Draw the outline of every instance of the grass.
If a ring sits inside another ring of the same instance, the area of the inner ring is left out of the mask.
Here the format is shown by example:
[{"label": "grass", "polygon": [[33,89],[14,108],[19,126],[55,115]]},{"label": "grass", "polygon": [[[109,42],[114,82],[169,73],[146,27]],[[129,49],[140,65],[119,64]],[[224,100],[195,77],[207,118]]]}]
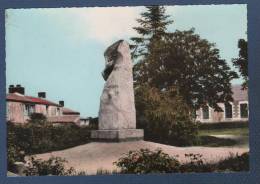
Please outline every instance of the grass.
[{"label": "grass", "polygon": [[199,141],[198,145],[195,146],[215,147],[220,147],[231,146],[235,146],[237,145],[237,141],[231,139],[223,138],[219,138],[212,136],[199,136]]},{"label": "grass", "polygon": [[[248,147],[249,143],[249,132],[248,123],[244,122],[220,122],[222,123],[217,123],[200,124],[199,126],[198,137],[198,141],[192,145],[191,146],[213,147]],[[176,144],[172,144],[169,140],[169,142],[162,142],[154,140],[149,139],[145,139],[145,140],[169,145],[176,146]],[[217,135],[225,135],[228,137],[222,137]],[[184,145],[179,145],[179,146],[183,147],[187,147]]]},{"label": "grass", "polygon": [[[205,129],[199,130],[199,140],[200,138],[199,145],[202,146],[216,147],[229,146],[248,146],[248,143],[249,131],[248,127],[238,127],[230,128],[232,127],[225,128],[227,127],[221,128],[216,128],[208,127],[208,129]],[[239,137],[236,139],[226,138],[214,137],[218,135],[227,135]]]},{"label": "grass", "polygon": [[232,135],[243,136],[247,136],[249,135],[249,131],[247,127],[243,127],[245,128],[228,128],[218,129],[202,130],[199,131],[199,136],[203,136],[218,135]]},{"label": "grass", "polygon": [[218,129],[231,128],[231,129],[238,128],[248,128],[249,124],[248,122],[221,122],[217,123],[200,123],[199,125],[199,129],[202,130]]}]

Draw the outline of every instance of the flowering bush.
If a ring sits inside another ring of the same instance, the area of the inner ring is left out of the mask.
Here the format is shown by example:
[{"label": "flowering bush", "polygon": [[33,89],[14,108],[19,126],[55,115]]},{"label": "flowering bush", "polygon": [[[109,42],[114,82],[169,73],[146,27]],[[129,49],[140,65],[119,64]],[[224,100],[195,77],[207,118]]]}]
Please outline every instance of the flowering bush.
[{"label": "flowering bush", "polygon": [[145,173],[166,173],[175,172],[179,170],[180,163],[179,162],[175,157],[172,157],[167,154],[162,152],[163,151],[159,149],[154,151],[150,151],[149,149],[141,149],[137,151],[130,151],[125,155],[127,156],[120,158],[117,162],[113,163],[120,168],[122,173],[147,174]]},{"label": "flowering bush", "polygon": [[74,168],[65,169],[65,163],[67,163],[67,161],[66,160],[59,157],[52,157],[45,161],[41,160],[42,159],[37,159],[34,157],[30,157],[28,161],[28,166],[26,170],[25,169],[25,174],[28,176],[34,176],[53,175],[62,176],[71,175],[75,175],[76,173],[74,169]]},{"label": "flowering bush", "polygon": [[249,154],[245,153],[241,155],[233,155],[216,163],[211,163],[205,162],[201,154],[185,154],[186,160],[188,160],[184,163],[180,163],[176,158],[178,156],[172,157],[167,154],[162,152],[162,150],[158,149],[154,151],[150,151],[149,149],[142,149],[135,151],[130,151],[116,162],[114,164],[120,168],[122,174],[137,174],[160,173],[187,173],[194,172],[198,173],[207,172],[215,172],[238,171],[249,171]]}]

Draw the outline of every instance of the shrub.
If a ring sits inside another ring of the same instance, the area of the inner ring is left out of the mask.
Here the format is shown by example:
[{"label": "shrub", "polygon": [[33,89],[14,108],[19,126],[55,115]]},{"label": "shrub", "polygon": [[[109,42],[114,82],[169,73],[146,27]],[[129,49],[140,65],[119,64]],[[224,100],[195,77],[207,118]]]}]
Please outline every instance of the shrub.
[{"label": "shrub", "polygon": [[23,151],[19,148],[16,146],[12,144],[13,145],[8,145],[7,162],[8,160],[7,166],[9,171],[14,171],[15,167],[14,169],[14,163],[17,162],[24,162],[24,159],[25,155]]},{"label": "shrub", "polygon": [[118,161],[114,163],[119,168],[121,173],[126,174],[137,174],[160,173],[189,173],[194,172],[198,173],[207,172],[215,172],[238,171],[249,171],[249,157],[248,153],[245,153],[240,156],[238,155],[231,155],[227,158],[216,163],[209,163],[205,162],[201,154],[184,154],[187,159],[186,163],[181,163],[174,157],[169,156],[168,154],[164,153],[160,150],[151,151],[148,149],[142,149],[135,151],[131,151],[123,156]]},{"label": "shrub", "polygon": [[143,85],[143,86],[136,88],[135,91],[136,111],[137,127],[144,129],[144,139],[150,141],[180,146],[184,146],[191,145],[195,144],[198,140],[198,128],[196,123],[192,119],[189,107],[185,104],[183,100],[178,94],[177,90],[173,89],[166,92],[158,90],[157,88],[154,88],[147,85]]},{"label": "shrub", "polygon": [[204,161],[201,154],[194,154],[190,153],[192,154],[185,154],[185,156],[188,160],[188,161],[180,166],[180,172],[184,173],[189,172],[213,172],[215,168],[214,165],[206,163]]},{"label": "shrub", "polygon": [[51,151],[60,150],[76,146],[90,142],[90,128],[86,127],[83,128],[75,126],[65,126],[55,127],[48,123],[40,122],[36,118],[34,123],[29,123],[23,126],[19,125],[15,125],[10,122],[7,123],[8,133],[8,170],[13,171],[14,162],[19,161],[23,162],[25,155],[37,154]]},{"label": "shrub", "polygon": [[39,124],[28,124],[24,126],[19,126],[11,124],[13,123],[8,123],[8,140],[9,138],[8,146],[14,145],[18,148],[25,152],[26,155],[42,153],[50,151],[60,150],[75,146],[76,146],[90,142],[90,130],[87,126],[83,128],[75,126],[63,126],[55,127],[51,125],[46,124],[43,126],[39,126]]},{"label": "shrub", "polygon": [[89,127],[92,129],[98,129],[98,117],[94,117],[96,118],[90,118],[89,121]]},{"label": "shrub", "polygon": [[[24,162],[25,153],[24,152],[22,148],[16,144],[16,136],[14,132],[10,131],[8,131],[7,144],[7,159],[8,163],[7,164],[8,170],[13,171],[14,169],[14,163],[17,162]],[[14,128],[14,125],[8,123],[9,126],[7,127],[13,126]]]},{"label": "shrub", "polygon": [[74,168],[65,169],[65,163],[67,162],[66,160],[59,157],[52,157],[45,161],[41,160],[42,159],[37,159],[34,157],[30,157],[27,164],[28,164],[27,168],[25,171],[26,176],[36,176],[53,175],[62,176],[75,175],[76,173],[74,169]]},{"label": "shrub", "polygon": [[219,162],[218,165],[218,169],[224,171],[249,171],[249,153],[245,153],[241,155],[230,155],[230,157]]},{"label": "shrub", "polygon": [[30,116],[30,118],[29,123],[33,123],[34,125],[34,123],[42,125],[46,123],[47,123],[47,118],[44,114],[40,113],[32,113]]},{"label": "shrub", "polygon": [[227,158],[219,161],[220,162],[214,163],[205,163],[203,160],[202,155],[198,154],[190,154],[184,155],[189,158],[189,161],[181,165],[180,170],[182,172],[225,172],[230,171],[228,172],[248,171],[249,169],[249,153],[245,153],[241,155],[231,155]]},{"label": "shrub", "polygon": [[180,163],[174,157],[170,157],[169,155],[164,153],[159,149],[155,151],[151,151],[148,149],[141,149],[138,151],[130,151],[126,156],[121,158],[116,162],[114,164],[120,168],[122,173],[138,174],[155,173],[166,173],[175,172],[179,170]]}]

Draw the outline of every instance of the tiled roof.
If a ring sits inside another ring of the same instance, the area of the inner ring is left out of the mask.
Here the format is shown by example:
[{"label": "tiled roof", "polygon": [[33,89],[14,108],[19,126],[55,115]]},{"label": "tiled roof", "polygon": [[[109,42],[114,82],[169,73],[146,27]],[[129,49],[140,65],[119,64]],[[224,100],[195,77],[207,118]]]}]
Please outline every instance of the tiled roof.
[{"label": "tiled roof", "polygon": [[8,101],[26,102],[28,103],[41,104],[47,105],[60,106],[60,105],[50,101],[40,98],[30,96],[26,96],[18,93],[9,93],[11,94],[7,94],[6,99]]},{"label": "tiled roof", "polygon": [[234,101],[248,101],[248,90],[246,89],[242,89],[241,85],[235,85],[233,86],[232,87],[233,96],[232,94]]},{"label": "tiled roof", "polygon": [[77,115],[65,115],[63,116],[58,116],[48,117],[48,121],[54,123],[78,123],[80,119],[81,118]]},{"label": "tiled roof", "polygon": [[7,94],[6,99],[8,101],[12,101],[27,102],[31,102],[31,99],[30,99],[25,96],[18,93],[9,93],[11,94]]},{"label": "tiled roof", "polygon": [[56,106],[60,106],[60,105],[50,101],[40,98],[33,97],[29,96],[27,96],[28,98],[32,100],[32,102],[38,104],[51,105]]},{"label": "tiled roof", "polygon": [[63,108],[63,114],[66,115],[79,115],[80,113],[76,111],[74,111],[68,108],[64,107]]}]

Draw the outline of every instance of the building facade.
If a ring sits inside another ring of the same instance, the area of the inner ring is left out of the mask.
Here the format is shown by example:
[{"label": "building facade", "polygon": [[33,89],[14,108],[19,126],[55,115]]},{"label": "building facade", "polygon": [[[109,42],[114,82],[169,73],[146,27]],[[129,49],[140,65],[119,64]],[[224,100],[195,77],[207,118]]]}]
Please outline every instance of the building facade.
[{"label": "building facade", "polygon": [[27,123],[30,118],[31,113],[40,113],[46,116],[48,121],[54,124],[80,124],[80,113],[69,109],[64,107],[64,101],[60,101],[59,103],[55,103],[46,99],[46,92],[39,92],[38,97],[26,96],[24,87],[20,85],[9,85],[9,92],[6,97],[6,120],[18,124],[23,124]]},{"label": "building facade", "polygon": [[249,112],[248,93],[248,89],[244,89],[239,85],[234,85],[236,86],[232,86],[233,98],[233,102],[225,103],[227,104],[221,103],[217,104],[221,107],[222,111],[223,112],[218,112],[214,111],[214,109],[208,106],[203,107],[196,111],[196,120],[201,122],[202,123],[208,123],[229,122],[248,122]]}]

